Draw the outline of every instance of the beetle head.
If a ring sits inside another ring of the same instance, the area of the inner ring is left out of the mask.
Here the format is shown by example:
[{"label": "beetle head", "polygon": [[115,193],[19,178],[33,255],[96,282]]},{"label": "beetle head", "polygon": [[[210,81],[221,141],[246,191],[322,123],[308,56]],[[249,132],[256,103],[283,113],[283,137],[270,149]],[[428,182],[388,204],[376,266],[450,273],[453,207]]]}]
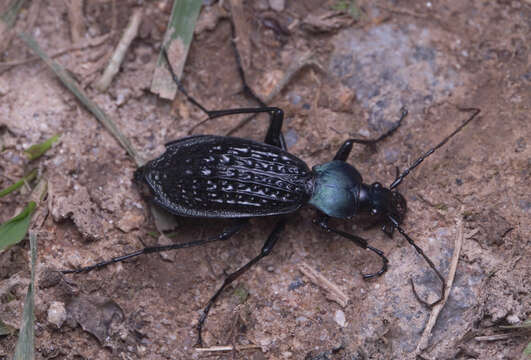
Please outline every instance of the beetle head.
[{"label": "beetle head", "polygon": [[379,219],[387,219],[392,216],[399,224],[403,221],[407,208],[407,204],[405,198],[396,190],[393,191],[383,186],[380,183],[376,182],[370,185],[362,184],[360,191],[360,211],[370,215],[372,217]]}]

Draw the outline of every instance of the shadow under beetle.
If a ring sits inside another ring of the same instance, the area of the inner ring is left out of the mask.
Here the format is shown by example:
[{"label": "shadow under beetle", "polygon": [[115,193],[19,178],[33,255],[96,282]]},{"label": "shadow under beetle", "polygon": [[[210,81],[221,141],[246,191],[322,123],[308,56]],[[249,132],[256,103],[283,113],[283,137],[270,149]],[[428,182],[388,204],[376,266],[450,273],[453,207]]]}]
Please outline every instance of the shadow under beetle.
[{"label": "shadow under beetle", "polygon": [[[441,297],[430,305],[419,297],[411,280],[412,290],[419,301],[427,306],[432,306],[442,301],[446,286],[445,280],[433,263],[405,232],[401,227],[407,208],[406,200],[396,189],[405,177],[425,159],[444,144],[478,115],[481,110],[473,108],[461,109],[472,112],[471,116],[440,143],[426,152],[401,174],[397,169],[397,176],[388,189],[379,183],[365,184],[356,168],[346,162],[354,144],[374,144],[391,135],[399,127],[408,110],[402,109],[400,118],[392,128],[376,139],[347,139],[331,161],[314,167],[310,170],[305,162],[288,152],[281,129],[284,115],[282,109],[265,106],[247,86],[240,65],[239,69],[244,81],[244,89],[248,91],[261,103],[262,107],[209,111],[187,94],[172,69],[166,51],[162,50],[170,71],[181,92],[212,119],[228,115],[269,113],[270,124],[263,143],[241,138],[210,135],[196,135],[167,143],[165,153],[136,170],[134,177],[136,182],[146,184],[152,195],[152,202],[178,216],[206,218],[234,218],[234,224],[220,234],[210,239],[172,245],[147,247],[138,251],[90,266],[74,270],[65,270],[61,273],[78,273],[88,271],[144,254],[204,245],[211,242],[226,240],[235,234],[253,217],[291,214],[308,203],[317,209],[317,218],[313,221],[324,230],[341,236],[377,254],[383,261],[381,269],[373,274],[362,274],[365,279],[381,276],[387,269],[388,260],[382,251],[369,245],[365,239],[329,226],[329,218],[349,219],[355,216],[366,214],[382,226],[382,230],[389,236],[396,230],[413,246],[435,272],[442,283]],[[221,286],[209,300],[197,324],[198,345],[202,345],[201,331],[208,313],[223,289],[261,259],[270,254],[285,226],[286,218],[281,216],[265,242],[259,254],[236,271],[228,275]]]}]

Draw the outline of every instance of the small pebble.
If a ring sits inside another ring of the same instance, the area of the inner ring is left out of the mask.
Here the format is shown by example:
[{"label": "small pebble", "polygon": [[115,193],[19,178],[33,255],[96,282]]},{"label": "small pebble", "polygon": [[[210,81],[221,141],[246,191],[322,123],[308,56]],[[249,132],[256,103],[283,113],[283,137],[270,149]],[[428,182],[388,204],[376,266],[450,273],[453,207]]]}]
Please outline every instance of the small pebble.
[{"label": "small pebble", "polygon": [[337,310],[335,313],[334,318],[335,322],[340,326],[344,328],[346,324],[346,320],[344,312],[342,310]]},{"label": "small pebble", "polygon": [[61,328],[61,327],[65,321],[67,316],[65,306],[63,302],[55,301],[53,301],[48,308],[47,317],[48,322],[52,324],[57,328]]},{"label": "small pebble", "polygon": [[514,315],[508,315],[506,319],[509,324],[514,325],[519,323],[520,321],[520,320],[517,315],[512,314]]},{"label": "small pebble", "polygon": [[292,291],[304,285],[304,283],[302,279],[299,278],[289,284],[288,289],[288,291]]},{"label": "small pebble", "polygon": [[279,12],[284,10],[285,8],[285,0],[269,0],[269,4],[272,9]]}]

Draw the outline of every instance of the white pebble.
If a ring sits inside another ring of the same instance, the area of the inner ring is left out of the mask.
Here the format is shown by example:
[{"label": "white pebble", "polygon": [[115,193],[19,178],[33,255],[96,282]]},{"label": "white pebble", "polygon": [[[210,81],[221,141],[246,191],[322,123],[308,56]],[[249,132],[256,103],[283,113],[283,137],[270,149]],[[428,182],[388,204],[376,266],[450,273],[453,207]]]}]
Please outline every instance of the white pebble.
[{"label": "white pebble", "polygon": [[59,330],[65,321],[67,316],[65,306],[63,302],[55,301],[53,301],[50,305],[48,309],[47,318],[49,323],[54,324]]},{"label": "white pebble", "polygon": [[342,310],[337,310],[335,313],[334,318],[335,322],[340,326],[344,328],[346,324],[346,320],[344,312]]}]

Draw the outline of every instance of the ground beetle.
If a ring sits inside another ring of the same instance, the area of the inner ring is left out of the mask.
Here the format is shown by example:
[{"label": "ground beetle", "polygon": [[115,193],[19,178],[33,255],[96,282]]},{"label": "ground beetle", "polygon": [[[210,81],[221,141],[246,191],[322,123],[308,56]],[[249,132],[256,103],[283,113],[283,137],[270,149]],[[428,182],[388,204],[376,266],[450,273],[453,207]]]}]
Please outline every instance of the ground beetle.
[{"label": "ground beetle", "polygon": [[[212,119],[226,115],[268,113],[270,117],[270,125],[263,143],[241,138],[209,135],[190,136],[167,144],[165,153],[136,170],[134,177],[136,182],[146,184],[152,195],[153,202],[173,214],[186,217],[213,218],[233,218],[235,224],[213,238],[174,245],[147,247],[139,251],[79,269],[61,271],[65,273],[80,273],[121,261],[143,254],[197,246],[216,241],[226,240],[235,234],[253,217],[280,215],[293,213],[308,203],[317,209],[317,217],[313,222],[323,229],[350,240],[360,247],[370,250],[379,255],[383,262],[381,269],[375,273],[362,275],[366,279],[382,275],[387,269],[388,260],[382,251],[370,246],[366,240],[360,237],[334,228],[328,225],[329,218],[347,219],[365,214],[381,225],[384,232],[391,237],[395,228],[406,239],[427,262],[442,282],[442,296],[431,305],[420,299],[411,280],[415,296],[425,305],[432,306],[441,301],[445,291],[445,280],[432,262],[405,232],[401,227],[407,208],[406,199],[395,189],[409,173],[436,150],[442,146],[479,114],[480,110],[474,108],[460,109],[472,112],[472,116],[437,145],[426,152],[401,174],[397,169],[396,178],[387,189],[379,183],[365,184],[356,168],[346,162],[354,144],[373,144],[389,136],[399,127],[408,110],[403,109],[399,120],[392,128],[376,139],[349,139],[344,142],[332,161],[314,167],[310,170],[305,162],[288,152],[281,129],[284,115],[281,109],[267,106],[211,111],[207,110],[187,93],[172,70],[166,52],[162,50],[170,71],[181,92]],[[236,271],[228,275],[222,285],[210,299],[198,321],[198,345],[202,344],[201,330],[208,313],[223,289],[261,259],[270,254],[286,223],[286,218],[281,216],[258,255]],[[250,91],[243,76],[245,90]],[[240,64],[237,56],[240,74],[243,75]]]}]

